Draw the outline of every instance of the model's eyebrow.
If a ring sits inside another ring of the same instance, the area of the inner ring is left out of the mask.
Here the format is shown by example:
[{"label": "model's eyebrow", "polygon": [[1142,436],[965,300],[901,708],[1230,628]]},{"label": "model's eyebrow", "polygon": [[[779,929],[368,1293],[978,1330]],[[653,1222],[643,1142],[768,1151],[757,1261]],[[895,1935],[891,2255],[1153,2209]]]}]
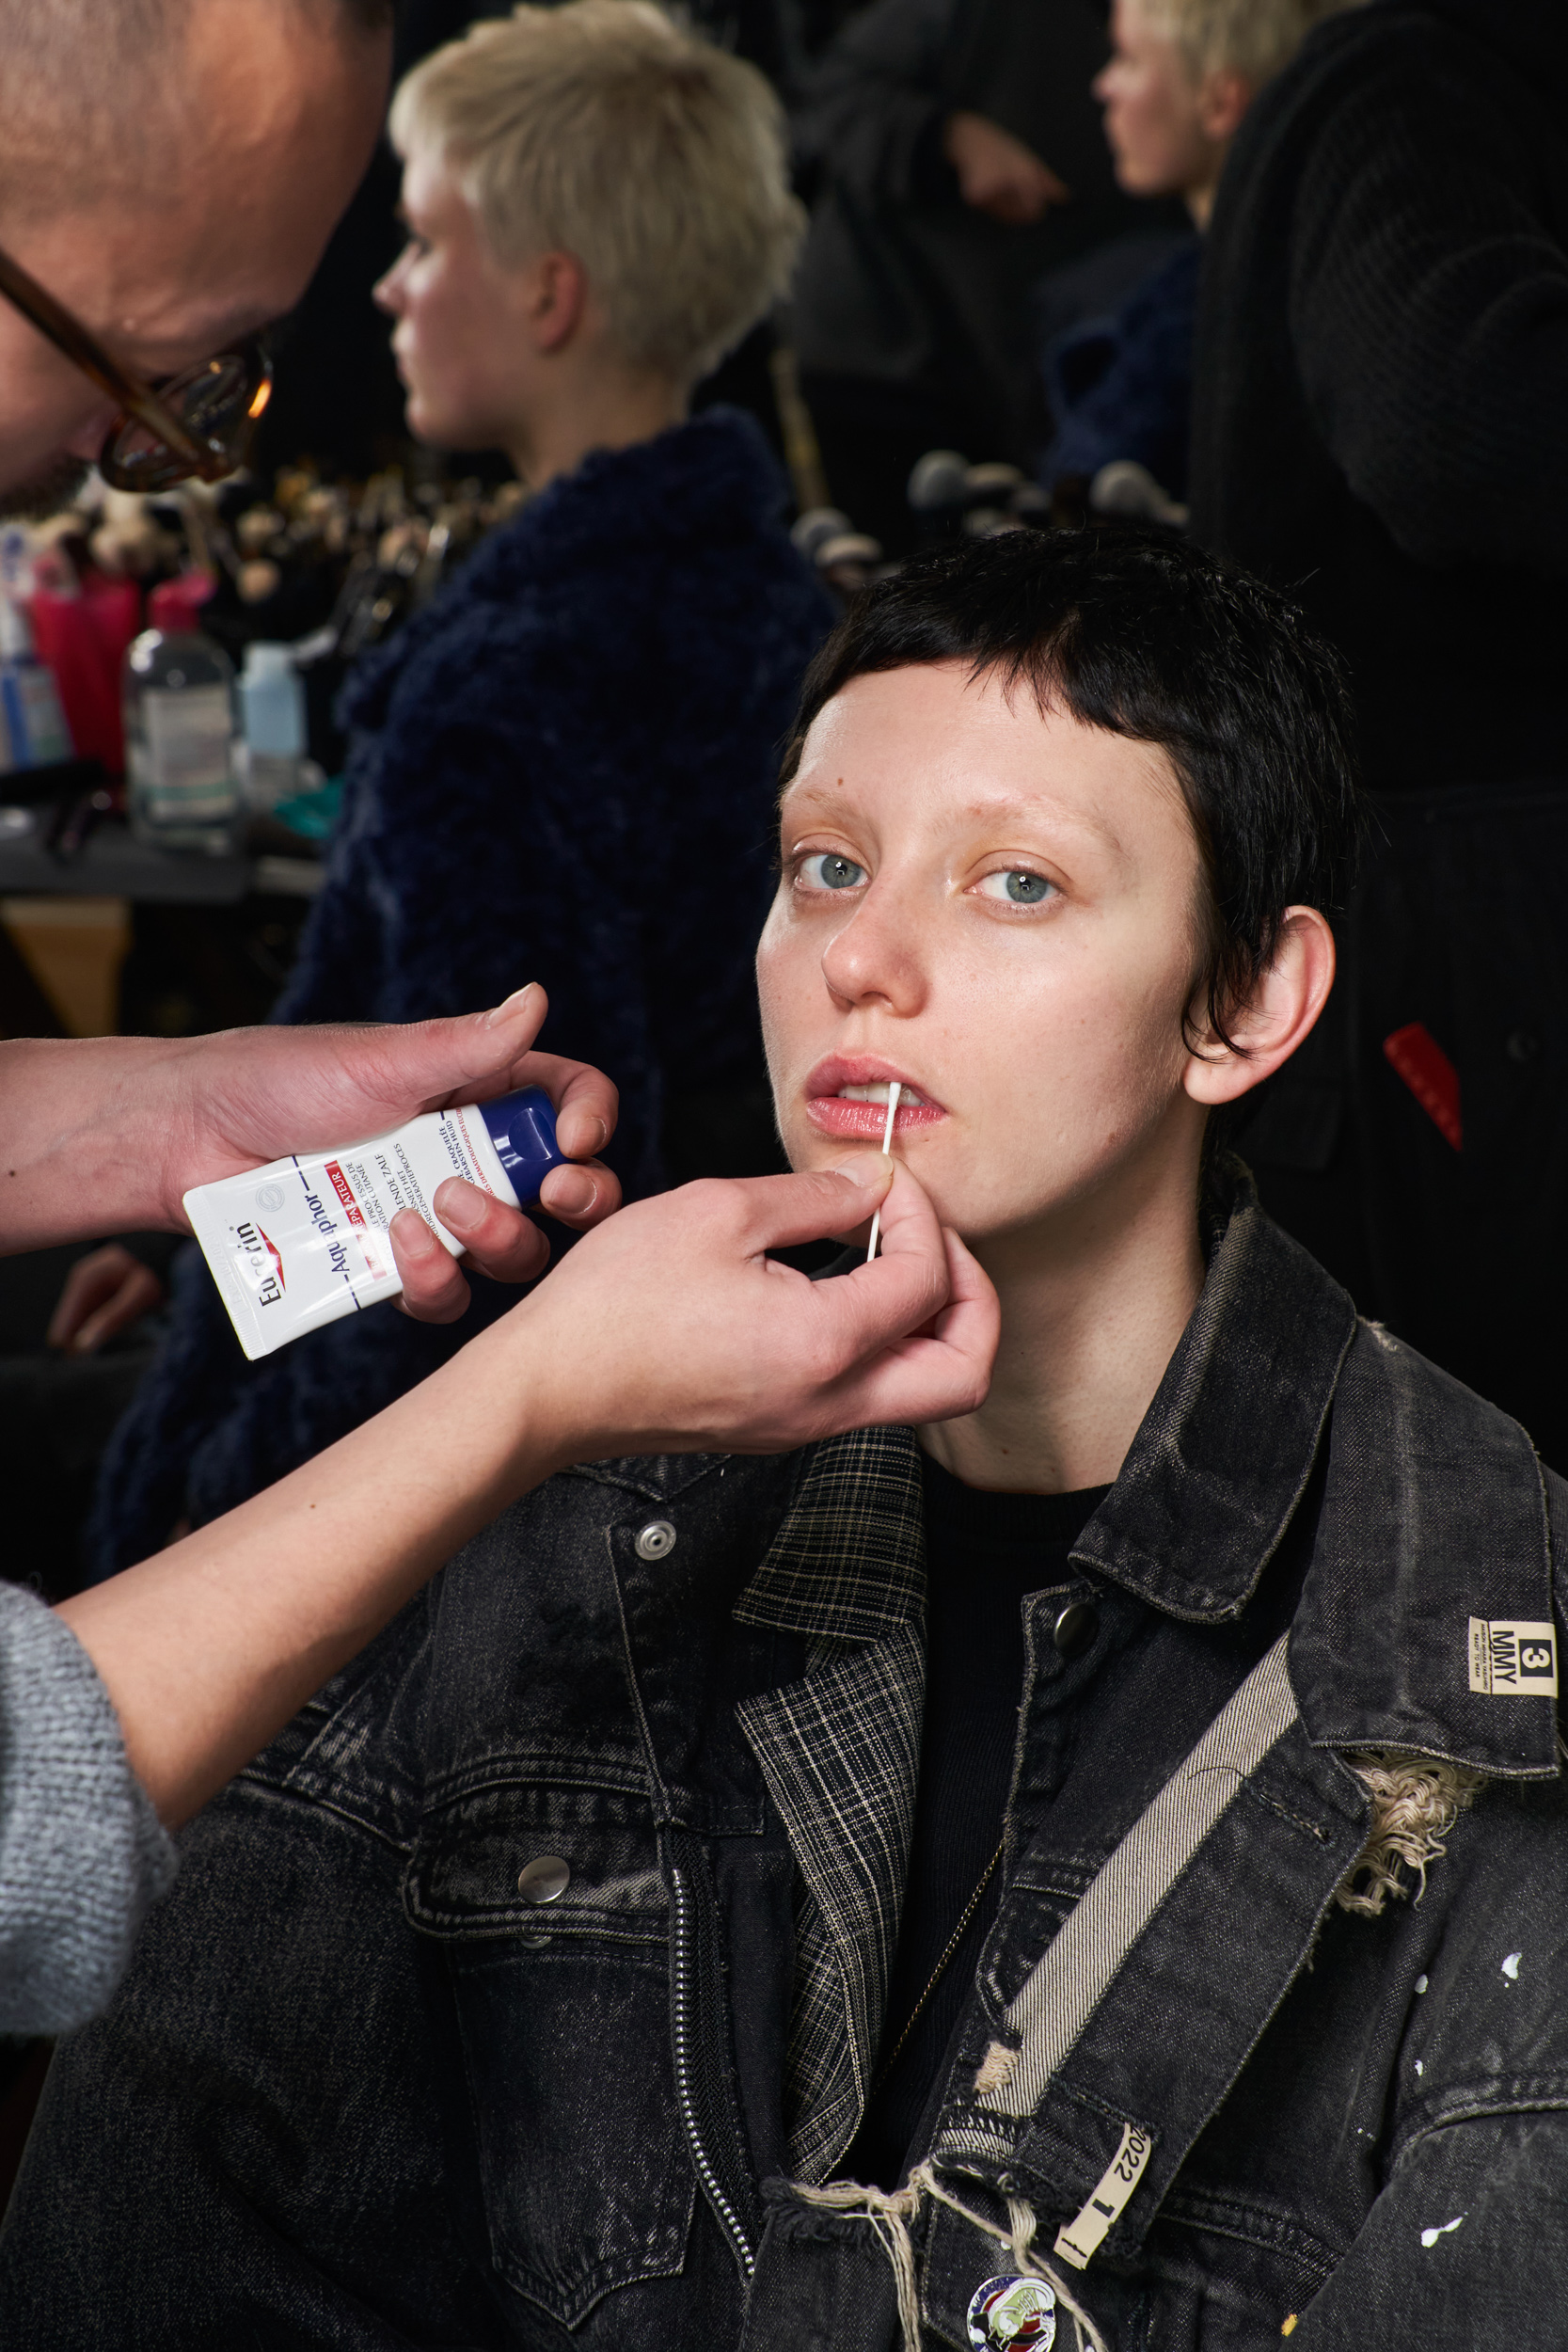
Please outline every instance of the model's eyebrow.
[{"label": "model's eyebrow", "polygon": [[[1005,824],[1015,820],[1026,826],[1047,822],[1053,829],[1085,837],[1120,859],[1126,851],[1115,826],[1101,817],[1062,802],[1044,789],[1026,793],[1003,791],[967,794],[959,804],[962,818],[972,823]],[[816,813],[831,817],[854,796],[842,778],[832,785],[814,783],[787,786],[780,803],[781,816]]]},{"label": "model's eyebrow", "polygon": [[1053,827],[1090,835],[1120,854],[1122,844],[1113,826],[1096,815],[1058,800],[1046,790],[1024,794],[1002,793],[974,797],[965,803],[964,816],[976,822],[1004,823],[1016,819],[1027,824],[1046,819]]},{"label": "model's eyebrow", "polygon": [[844,796],[842,778],[833,787],[816,785],[800,785],[792,778],[784,787],[780,796],[780,806],[791,808],[836,805]]}]

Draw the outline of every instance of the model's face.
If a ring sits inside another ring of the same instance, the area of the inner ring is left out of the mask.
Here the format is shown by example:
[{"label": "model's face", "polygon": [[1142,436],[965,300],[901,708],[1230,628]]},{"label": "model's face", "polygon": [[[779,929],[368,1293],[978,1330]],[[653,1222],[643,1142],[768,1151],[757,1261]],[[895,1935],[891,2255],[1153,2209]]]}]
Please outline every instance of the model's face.
[{"label": "model's face", "polygon": [[1182,1087],[1190,1060],[1180,1026],[1197,969],[1198,850],[1178,786],[1162,752],[1040,710],[1026,685],[1011,692],[953,662],[858,677],[827,706],[813,727],[782,809],[782,879],[757,956],[763,1022],[779,1123],[793,1166],[804,1169],[841,1159],[846,1141],[880,1141],[891,1079],[903,1082],[894,1149],[930,1193],[943,1220],[972,1240],[1022,1232],[1167,1167],[1176,1136],[1190,1149],[1203,1116]]},{"label": "model's face", "polygon": [[1200,90],[1174,40],[1147,20],[1138,0],[1115,0],[1112,22],[1113,56],[1094,83],[1094,93],[1104,108],[1104,127],[1121,188],[1134,195],[1183,194],[1209,185],[1217,168],[1216,145],[1205,131]]},{"label": "model's face", "polygon": [[375,299],[397,322],[391,344],[407,397],[408,428],[422,440],[453,450],[506,447],[515,430],[522,379],[527,375],[530,355],[527,336],[516,330],[517,275],[496,262],[467,197],[439,153],[414,153],[404,165],[402,204],[410,237],[396,263],[375,289]]},{"label": "model's face", "polygon": [[[195,10],[184,99],[192,134],[144,199],[122,197],[0,224],[0,243],[124,363],[155,381],[195,364],[293,309],[304,292],[332,229],[363,173],[379,129],[389,63],[389,42],[338,31],[289,8]],[[113,404],[0,298],[0,507],[36,505],[49,485],[63,490],[98,453],[117,415]]]}]

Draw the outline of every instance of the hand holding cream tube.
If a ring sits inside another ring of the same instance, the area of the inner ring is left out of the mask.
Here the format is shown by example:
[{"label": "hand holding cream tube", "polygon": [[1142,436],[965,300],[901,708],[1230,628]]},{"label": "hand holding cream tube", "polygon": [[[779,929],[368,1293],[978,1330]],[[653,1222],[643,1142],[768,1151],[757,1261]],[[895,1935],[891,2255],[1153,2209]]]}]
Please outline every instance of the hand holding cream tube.
[{"label": "hand holding cream tube", "polygon": [[548,1171],[562,1163],[549,1096],[535,1086],[478,1104],[425,1114],[381,1136],[343,1149],[296,1155],[186,1192],[182,1203],[248,1359],[255,1360],[308,1331],[402,1293],[388,1230],[400,1208],[414,1209],[454,1258],[465,1247],[443,1228],[431,1206],[436,1190],[448,1177],[461,1177],[513,1206],[531,1206]]}]

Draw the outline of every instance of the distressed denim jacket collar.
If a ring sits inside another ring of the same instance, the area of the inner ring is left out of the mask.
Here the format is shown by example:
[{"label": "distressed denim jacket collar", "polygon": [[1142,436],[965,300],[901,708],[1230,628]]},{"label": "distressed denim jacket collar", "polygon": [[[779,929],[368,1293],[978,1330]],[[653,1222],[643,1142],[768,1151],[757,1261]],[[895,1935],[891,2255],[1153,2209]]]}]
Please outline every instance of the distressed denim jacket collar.
[{"label": "distressed denim jacket collar", "polygon": [[[1341,1748],[1387,1746],[1456,1758],[1487,1772],[1536,1776],[1555,1770],[1554,1742],[1543,1719],[1515,1727],[1494,1708],[1469,1703],[1468,1619],[1549,1620],[1552,1569],[1545,1492],[1532,1448],[1517,1424],[1357,1317],[1349,1296],[1260,1211],[1247,1171],[1229,1163],[1227,1212],[1198,1303],[1112,1488],[1074,1548],[1073,1560],[1179,1621],[1222,1623],[1241,1617],[1292,1522],[1322,1456],[1323,1478],[1310,1572],[1291,1634],[1291,1673],[1313,1744]],[[911,1431],[878,1428],[826,1441],[803,1453],[793,1496],[768,1553],[735,1607],[736,1620],[848,1643],[875,1641],[923,1618],[925,1577],[918,1454]]]}]

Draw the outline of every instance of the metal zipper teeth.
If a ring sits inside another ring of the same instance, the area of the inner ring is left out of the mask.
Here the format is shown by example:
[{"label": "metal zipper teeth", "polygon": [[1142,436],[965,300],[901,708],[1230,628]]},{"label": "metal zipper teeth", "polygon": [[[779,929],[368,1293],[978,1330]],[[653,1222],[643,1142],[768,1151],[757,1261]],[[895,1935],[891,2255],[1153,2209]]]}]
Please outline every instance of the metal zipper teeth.
[{"label": "metal zipper teeth", "polygon": [[675,1995],[673,2009],[673,2048],[677,2098],[693,2161],[705,2194],[729,2234],[748,2280],[754,2273],[754,2255],[743,2226],[718,2178],[702,2138],[691,2091],[688,2022],[689,1979],[688,1897],[681,1871],[673,1867],[672,1876],[675,1911]]}]

